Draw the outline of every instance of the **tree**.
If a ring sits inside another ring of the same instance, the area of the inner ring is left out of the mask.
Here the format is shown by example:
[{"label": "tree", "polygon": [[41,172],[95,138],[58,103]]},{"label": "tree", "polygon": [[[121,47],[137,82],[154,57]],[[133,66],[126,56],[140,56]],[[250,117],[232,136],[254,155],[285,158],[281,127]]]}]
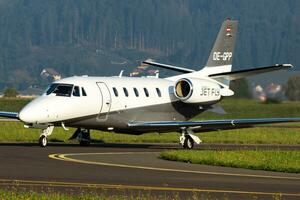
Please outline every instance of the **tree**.
[{"label": "tree", "polygon": [[249,83],[248,83],[247,79],[243,78],[244,79],[235,80],[230,82],[230,89],[234,91],[235,93],[234,97],[237,98],[252,98],[252,93],[250,89]]},{"label": "tree", "polygon": [[17,97],[18,93],[19,94],[15,88],[7,88],[4,93],[4,97],[12,98],[13,97]]},{"label": "tree", "polygon": [[290,77],[287,83],[286,90],[285,89],[285,94],[288,99],[292,101],[299,101],[300,99],[300,76],[298,75]]}]

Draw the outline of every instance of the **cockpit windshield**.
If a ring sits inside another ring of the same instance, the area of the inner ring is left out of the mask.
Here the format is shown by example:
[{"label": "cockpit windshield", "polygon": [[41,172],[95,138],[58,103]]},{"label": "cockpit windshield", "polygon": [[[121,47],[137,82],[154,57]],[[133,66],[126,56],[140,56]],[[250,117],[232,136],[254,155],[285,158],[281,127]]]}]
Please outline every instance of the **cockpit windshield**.
[{"label": "cockpit windshield", "polygon": [[52,84],[46,92],[46,95],[49,95],[53,93],[57,95],[55,96],[61,96],[70,97],[72,92],[73,86],[74,85],[68,84],[59,84],[55,83],[53,84]]}]

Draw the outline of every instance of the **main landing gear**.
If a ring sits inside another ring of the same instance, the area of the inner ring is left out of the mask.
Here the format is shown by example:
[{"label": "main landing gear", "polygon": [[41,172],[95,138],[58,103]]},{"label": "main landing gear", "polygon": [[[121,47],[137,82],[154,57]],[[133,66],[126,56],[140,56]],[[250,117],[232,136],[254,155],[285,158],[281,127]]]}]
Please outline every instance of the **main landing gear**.
[{"label": "main landing gear", "polygon": [[46,147],[48,143],[48,135],[49,137],[52,133],[54,128],[54,126],[49,126],[45,129],[42,129],[42,132],[39,138],[39,145],[42,147]]},{"label": "main landing gear", "polygon": [[89,146],[91,141],[90,134],[90,130],[81,128],[78,128],[69,140],[76,139],[79,141],[80,146]]},{"label": "main landing gear", "polygon": [[183,129],[182,131],[182,135],[180,137],[180,145],[185,149],[192,149],[194,147],[194,143],[199,144],[202,142],[199,137],[195,136],[192,130],[188,129]]}]

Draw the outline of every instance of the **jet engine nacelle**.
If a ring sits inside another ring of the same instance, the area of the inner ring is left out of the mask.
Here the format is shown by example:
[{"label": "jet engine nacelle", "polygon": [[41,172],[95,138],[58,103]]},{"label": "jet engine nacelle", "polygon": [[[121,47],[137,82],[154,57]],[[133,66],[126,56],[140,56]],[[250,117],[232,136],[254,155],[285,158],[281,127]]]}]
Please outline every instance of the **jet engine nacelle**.
[{"label": "jet engine nacelle", "polygon": [[208,103],[217,101],[221,99],[221,91],[222,89],[220,85],[214,82],[208,80],[193,78],[183,78],[179,80],[176,83],[174,88],[175,96],[183,102],[188,103]]}]

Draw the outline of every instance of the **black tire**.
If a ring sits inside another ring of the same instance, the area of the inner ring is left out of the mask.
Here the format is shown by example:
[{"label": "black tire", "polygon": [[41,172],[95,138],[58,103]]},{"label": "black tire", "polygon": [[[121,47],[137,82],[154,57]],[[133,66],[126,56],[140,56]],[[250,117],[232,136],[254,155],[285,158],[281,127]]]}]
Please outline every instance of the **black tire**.
[{"label": "black tire", "polygon": [[79,142],[80,146],[90,146],[90,140],[82,140]]},{"label": "black tire", "polygon": [[91,139],[90,138],[90,134],[89,130],[80,130],[82,131],[78,134],[77,138],[79,141],[80,146],[90,146]]},{"label": "black tire", "polygon": [[194,141],[190,136],[186,136],[185,140],[184,141],[183,148],[186,149],[193,149],[194,145]]},{"label": "black tire", "polygon": [[43,148],[47,146],[48,140],[46,136],[42,135],[39,139],[39,143],[40,147],[44,147]]}]

